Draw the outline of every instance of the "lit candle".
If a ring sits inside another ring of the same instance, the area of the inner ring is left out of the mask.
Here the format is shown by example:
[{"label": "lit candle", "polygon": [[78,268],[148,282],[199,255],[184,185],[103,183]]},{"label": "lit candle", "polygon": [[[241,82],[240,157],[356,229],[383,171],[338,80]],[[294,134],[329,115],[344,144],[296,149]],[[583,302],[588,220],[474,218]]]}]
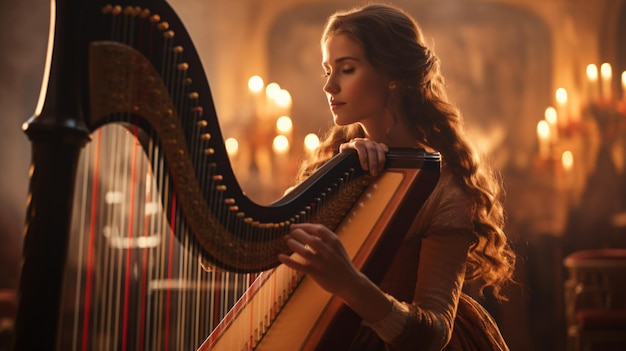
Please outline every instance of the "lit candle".
[{"label": "lit candle", "polygon": [[597,100],[598,96],[598,70],[596,64],[589,64],[586,69],[587,81],[587,87],[588,91],[587,92],[589,101],[593,102]]},{"label": "lit candle", "polygon": [[568,172],[572,170],[574,161],[573,154],[571,151],[567,150],[562,153],[561,160],[563,168],[566,172]]},{"label": "lit candle", "polygon": [[291,114],[292,99],[290,93],[285,89],[279,89],[281,90],[277,91],[274,97],[275,101],[277,105],[280,110],[279,112],[280,114],[289,115]]},{"label": "lit candle", "polygon": [[623,71],[621,77],[622,89],[623,99],[625,103],[626,101],[626,71]]},{"label": "lit candle", "polygon": [[238,157],[240,148],[239,143],[237,139],[233,137],[229,137],[224,142],[229,159],[232,166],[236,171],[243,168],[241,167],[241,163],[246,161],[241,159],[243,158],[239,156]]},{"label": "lit candle", "polygon": [[572,124],[576,125],[580,122],[581,116],[581,108],[580,97],[578,94],[574,93],[575,94],[569,94],[568,97],[568,102],[569,120],[570,124]]},{"label": "lit candle", "polygon": [[610,63],[602,63],[600,70],[602,82],[602,98],[608,102],[612,97],[611,85],[612,73],[612,69]]},{"label": "lit candle", "polygon": [[280,84],[272,82],[267,85],[265,89],[266,97],[267,109],[267,113],[266,117],[271,118],[276,118],[278,115],[277,97],[281,89]]},{"label": "lit candle", "polygon": [[251,76],[248,81],[248,87],[250,91],[254,94],[256,94],[260,93],[263,89],[264,85],[264,81],[263,80],[260,76],[257,75]]},{"label": "lit candle", "polygon": [[274,137],[272,145],[274,150],[275,154],[282,155],[287,154],[290,148],[289,141],[286,136],[282,135],[278,135]]},{"label": "lit candle", "polygon": [[550,128],[548,122],[544,120],[540,120],[537,125],[537,130],[539,146],[539,155],[541,159],[549,159],[550,153],[550,147],[549,143],[550,135]]},{"label": "lit candle", "polygon": [[305,136],[304,141],[304,145],[307,152],[311,153],[316,150],[319,146],[320,142],[319,138],[316,134],[312,133],[310,133]]},{"label": "lit candle", "polygon": [[293,123],[290,117],[286,116],[282,116],[277,119],[276,124],[276,130],[278,134],[286,136],[290,142],[292,138],[293,124]]},{"label": "lit candle", "polygon": [[548,107],[545,111],[544,117],[547,122],[548,122],[550,130],[550,134],[553,142],[556,142],[558,138],[557,117],[557,112],[555,108],[553,107]]},{"label": "lit candle", "polygon": [[567,126],[569,119],[569,112],[567,109],[568,95],[566,89],[562,88],[558,88],[555,94],[557,105],[557,111],[559,124],[562,126]]},{"label": "lit candle", "polygon": [[263,108],[263,101],[261,97],[261,93],[264,87],[264,82],[262,78],[257,75],[253,75],[255,76],[250,77],[248,81],[248,88],[251,94],[252,98],[252,107],[255,115],[258,116],[262,113]]},{"label": "lit candle", "polygon": [[239,144],[237,140],[237,139],[230,137],[225,140],[225,144],[226,150],[228,154],[230,157],[234,157],[237,155],[239,148]]}]

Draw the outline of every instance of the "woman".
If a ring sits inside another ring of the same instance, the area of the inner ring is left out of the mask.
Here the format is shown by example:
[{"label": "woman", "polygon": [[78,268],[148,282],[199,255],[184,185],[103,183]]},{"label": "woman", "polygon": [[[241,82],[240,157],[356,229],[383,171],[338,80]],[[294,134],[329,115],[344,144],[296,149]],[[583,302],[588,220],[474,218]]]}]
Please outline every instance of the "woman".
[{"label": "woman", "polygon": [[354,341],[354,349],[459,350],[508,350],[493,320],[481,306],[462,292],[464,282],[474,280],[481,282],[481,292],[488,286],[496,298],[505,299],[500,289],[512,279],[515,257],[503,232],[504,217],[498,181],[479,159],[464,133],[460,112],[447,101],[438,59],[426,46],[417,23],[400,9],[389,5],[370,5],[332,15],[327,22],[321,41],[326,84],[324,88],[335,124],[331,129],[312,160],[303,164],[300,179],[304,178],[335,154],[346,149],[356,149],[363,168],[374,175],[382,171],[388,147],[420,147],[442,154],[442,171],[439,183],[417,215],[417,231],[409,232],[388,274],[379,287],[353,267],[337,235],[320,224],[293,224],[286,238],[288,247],[306,260],[300,262],[287,255],[280,255],[281,262],[308,275],[323,288],[341,299],[362,318],[367,330]]}]

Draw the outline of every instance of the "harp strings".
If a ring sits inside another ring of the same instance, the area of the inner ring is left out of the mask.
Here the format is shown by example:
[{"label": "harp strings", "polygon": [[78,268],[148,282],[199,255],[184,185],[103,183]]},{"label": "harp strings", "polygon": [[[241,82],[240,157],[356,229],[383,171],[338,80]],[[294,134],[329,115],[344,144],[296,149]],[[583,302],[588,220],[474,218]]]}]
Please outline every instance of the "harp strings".
[{"label": "harp strings", "polygon": [[[81,224],[74,231],[73,240],[77,241],[78,266],[83,266],[76,274],[76,291],[73,350],[165,350],[192,349],[198,346],[225,318],[248,291],[252,284],[259,281],[258,274],[241,274],[214,269],[207,272],[199,267],[199,247],[188,243],[190,235],[177,236],[173,233],[186,230],[184,221],[176,215],[168,222],[164,212],[177,211],[176,207],[162,208],[160,191],[169,191],[165,168],[161,159],[158,145],[152,142],[145,153],[138,143],[137,127],[127,129],[119,125],[110,125],[97,130],[81,156],[80,189],[77,193],[77,216]],[[245,343],[252,346],[259,340],[295,286],[294,272],[281,267],[276,272],[264,272],[265,289],[259,291],[253,307],[245,311],[249,316],[249,325],[236,331],[240,335],[232,346],[239,350]],[[161,183],[156,182],[157,177],[163,179]]]},{"label": "harp strings", "polygon": [[[71,246],[75,253],[68,270],[73,293],[69,294],[63,329],[72,331],[63,341],[64,349],[79,350],[175,350],[196,348],[216,328],[259,275],[216,270],[204,271],[199,264],[200,250],[189,234],[179,235],[190,232],[176,205],[176,195],[171,187],[161,147],[154,135],[148,136],[144,149],[138,142],[142,137],[133,113],[125,113],[114,118],[125,125],[107,125],[92,133],[92,139],[81,155],[76,194],[73,232]],[[166,38],[161,50],[151,51],[160,56],[162,77],[181,116],[190,111],[196,121],[203,111],[185,89],[190,82],[184,63],[180,63],[181,49],[167,43],[169,34],[164,31],[165,26],[153,17],[127,13],[122,16],[112,16],[112,40],[130,45],[136,42],[152,48],[149,38],[160,34]],[[254,321],[256,333],[275,303],[275,297],[268,296],[267,301],[257,304],[255,313],[262,321]],[[200,174],[201,183],[210,185],[211,174]],[[213,207],[224,211],[221,199],[215,196]],[[192,148],[201,148],[202,138],[191,140]],[[249,340],[250,329],[241,331],[241,340]],[[192,153],[195,162],[203,162],[201,153]],[[187,123],[187,128],[199,128],[198,123]],[[171,198],[172,202],[163,207],[161,200]],[[166,212],[171,212],[171,220],[167,221]]]}]

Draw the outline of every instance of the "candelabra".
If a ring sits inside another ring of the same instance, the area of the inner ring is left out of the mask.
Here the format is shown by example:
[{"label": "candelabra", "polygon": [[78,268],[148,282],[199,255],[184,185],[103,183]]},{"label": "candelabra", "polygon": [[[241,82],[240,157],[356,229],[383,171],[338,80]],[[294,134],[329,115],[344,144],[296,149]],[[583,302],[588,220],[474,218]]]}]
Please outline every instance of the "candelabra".
[{"label": "candelabra", "polygon": [[570,193],[575,200],[584,190],[590,174],[596,171],[601,158],[609,158],[616,172],[623,172],[626,129],[626,70],[621,75],[621,97],[619,89],[614,89],[612,69],[610,63],[603,63],[599,70],[596,64],[589,64],[586,68],[586,77],[585,86],[579,95],[584,97],[582,104],[574,104],[569,101],[566,88],[558,88],[555,93],[555,106],[548,106],[545,111],[544,118],[537,123],[538,151],[535,165],[537,170],[551,175],[555,185]]},{"label": "candelabra", "polygon": [[294,125],[291,115],[292,98],[289,92],[277,83],[273,82],[266,85],[263,79],[256,74],[248,80],[248,99],[245,99],[249,116],[245,117],[245,122],[239,122],[234,130],[236,136],[226,137],[225,144],[238,180],[251,196],[260,203],[267,203],[277,199],[292,182],[297,171],[296,167],[302,154],[300,151],[311,152],[319,145],[319,137],[314,133],[308,133],[303,139],[302,146],[294,143],[302,135]]}]

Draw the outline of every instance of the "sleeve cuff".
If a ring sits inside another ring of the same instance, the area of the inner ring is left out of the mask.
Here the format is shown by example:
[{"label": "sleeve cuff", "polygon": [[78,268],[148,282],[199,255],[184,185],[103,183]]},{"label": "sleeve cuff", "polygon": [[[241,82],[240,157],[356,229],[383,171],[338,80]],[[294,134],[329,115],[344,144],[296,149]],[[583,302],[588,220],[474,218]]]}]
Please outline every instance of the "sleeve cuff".
[{"label": "sleeve cuff", "polygon": [[404,329],[407,323],[410,314],[408,306],[398,301],[390,295],[386,294],[388,299],[392,304],[392,309],[386,317],[376,322],[370,323],[364,321],[363,323],[375,331],[381,339],[387,343],[391,343],[394,339],[400,335]]}]

